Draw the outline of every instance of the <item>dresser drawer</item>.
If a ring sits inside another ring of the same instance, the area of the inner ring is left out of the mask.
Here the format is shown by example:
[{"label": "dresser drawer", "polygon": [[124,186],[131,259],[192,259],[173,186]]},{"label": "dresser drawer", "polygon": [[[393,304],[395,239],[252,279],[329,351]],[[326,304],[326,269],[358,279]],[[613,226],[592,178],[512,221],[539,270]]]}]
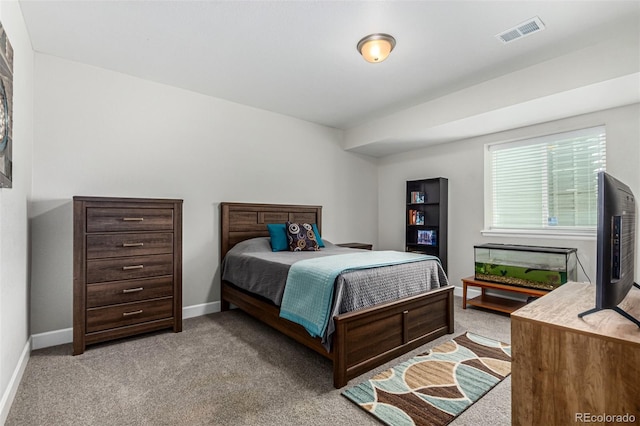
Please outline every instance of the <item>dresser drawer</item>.
[{"label": "dresser drawer", "polygon": [[169,298],[157,299],[141,302],[136,302],[99,308],[94,308],[88,309],[86,318],[87,324],[87,332],[93,332],[155,320],[172,317],[173,298]]},{"label": "dresser drawer", "polygon": [[126,280],[167,275],[173,275],[173,254],[166,254],[162,255],[141,256],[93,260],[87,260],[87,283],[93,283]]},{"label": "dresser drawer", "polygon": [[173,276],[168,277],[150,278],[117,282],[113,282],[96,284],[89,284],[87,287],[87,297],[86,306],[89,308],[158,298],[163,297],[169,297],[173,295]]},{"label": "dresser drawer", "polygon": [[90,233],[95,232],[149,231],[164,230],[170,231],[173,230],[173,209],[149,208],[106,208],[90,207],[86,209],[86,232]]},{"label": "dresser drawer", "polygon": [[144,255],[148,255],[172,253],[173,249],[173,233],[116,233],[114,234],[91,234],[87,235],[87,258],[90,259]]}]

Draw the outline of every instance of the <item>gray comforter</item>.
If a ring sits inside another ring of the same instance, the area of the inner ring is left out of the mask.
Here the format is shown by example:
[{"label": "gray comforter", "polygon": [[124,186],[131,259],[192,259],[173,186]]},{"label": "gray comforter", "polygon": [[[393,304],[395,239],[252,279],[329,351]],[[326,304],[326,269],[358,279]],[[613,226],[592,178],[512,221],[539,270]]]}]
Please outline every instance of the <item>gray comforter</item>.
[{"label": "gray comforter", "polygon": [[[339,275],[335,284],[334,300],[331,318],[339,314],[414,295],[448,285],[448,280],[439,262],[434,260],[417,262],[345,272]],[[250,292],[261,296],[280,306],[289,269],[292,264],[300,260],[312,258],[353,252],[354,249],[339,247],[325,240],[325,248],[319,251],[297,252],[272,252],[268,237],[249,239],[239,243],[228,252],[222,263],[222,279]],[[329,321],[326,333],[322,340],[325,347],[329,349],[332,335],[335,329],[333,320]]]}]

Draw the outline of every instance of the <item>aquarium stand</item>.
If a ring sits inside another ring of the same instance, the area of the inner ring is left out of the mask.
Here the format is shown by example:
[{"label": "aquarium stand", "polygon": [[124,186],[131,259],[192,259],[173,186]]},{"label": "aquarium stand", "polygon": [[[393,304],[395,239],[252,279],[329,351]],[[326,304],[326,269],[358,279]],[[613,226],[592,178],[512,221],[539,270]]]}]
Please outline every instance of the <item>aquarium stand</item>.
[{"label": "aquarium stand", "polygon": [[[527,302],[509,299],[507,298],[486,294],[486,289],[505,291],[535,297],[539,297],[543,296],[549,292],[548,290],[529,288],[478,280],[474,276],[462,279],[463,285],[463,309],[470,305],[504,313],[509,313],[513,312],[527,304]],[[477,287],[481,289],[481,295],[471,299],[467,299],[467,287]]]}]

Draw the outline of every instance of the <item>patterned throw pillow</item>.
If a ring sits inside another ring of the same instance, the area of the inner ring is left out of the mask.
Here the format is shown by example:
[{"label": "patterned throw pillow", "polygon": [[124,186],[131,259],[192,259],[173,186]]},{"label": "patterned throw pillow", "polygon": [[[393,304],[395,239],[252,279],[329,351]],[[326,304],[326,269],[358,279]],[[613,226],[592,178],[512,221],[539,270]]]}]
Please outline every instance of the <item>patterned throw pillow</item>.
[{"label": "patterned throw pillow", "polygon": [[319,246],[314,233],[312,225],[307,223],[298,223],[286,222],[286,229],[289,246],[289,251],[319,251]]}]

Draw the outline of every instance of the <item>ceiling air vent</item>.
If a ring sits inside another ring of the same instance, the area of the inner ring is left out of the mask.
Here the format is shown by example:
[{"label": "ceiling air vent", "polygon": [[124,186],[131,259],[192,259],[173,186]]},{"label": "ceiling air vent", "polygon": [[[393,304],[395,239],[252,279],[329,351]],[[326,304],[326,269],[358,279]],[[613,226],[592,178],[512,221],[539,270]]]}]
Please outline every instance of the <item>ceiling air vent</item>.
[{"label": "ceiling air vent", "polygon": [[537,16],[526,21],[521,23],[516,26],[505,31],[495,36],[504,43],[508,43],[513,41],[527,36],[545,29],[544,23]]}]

